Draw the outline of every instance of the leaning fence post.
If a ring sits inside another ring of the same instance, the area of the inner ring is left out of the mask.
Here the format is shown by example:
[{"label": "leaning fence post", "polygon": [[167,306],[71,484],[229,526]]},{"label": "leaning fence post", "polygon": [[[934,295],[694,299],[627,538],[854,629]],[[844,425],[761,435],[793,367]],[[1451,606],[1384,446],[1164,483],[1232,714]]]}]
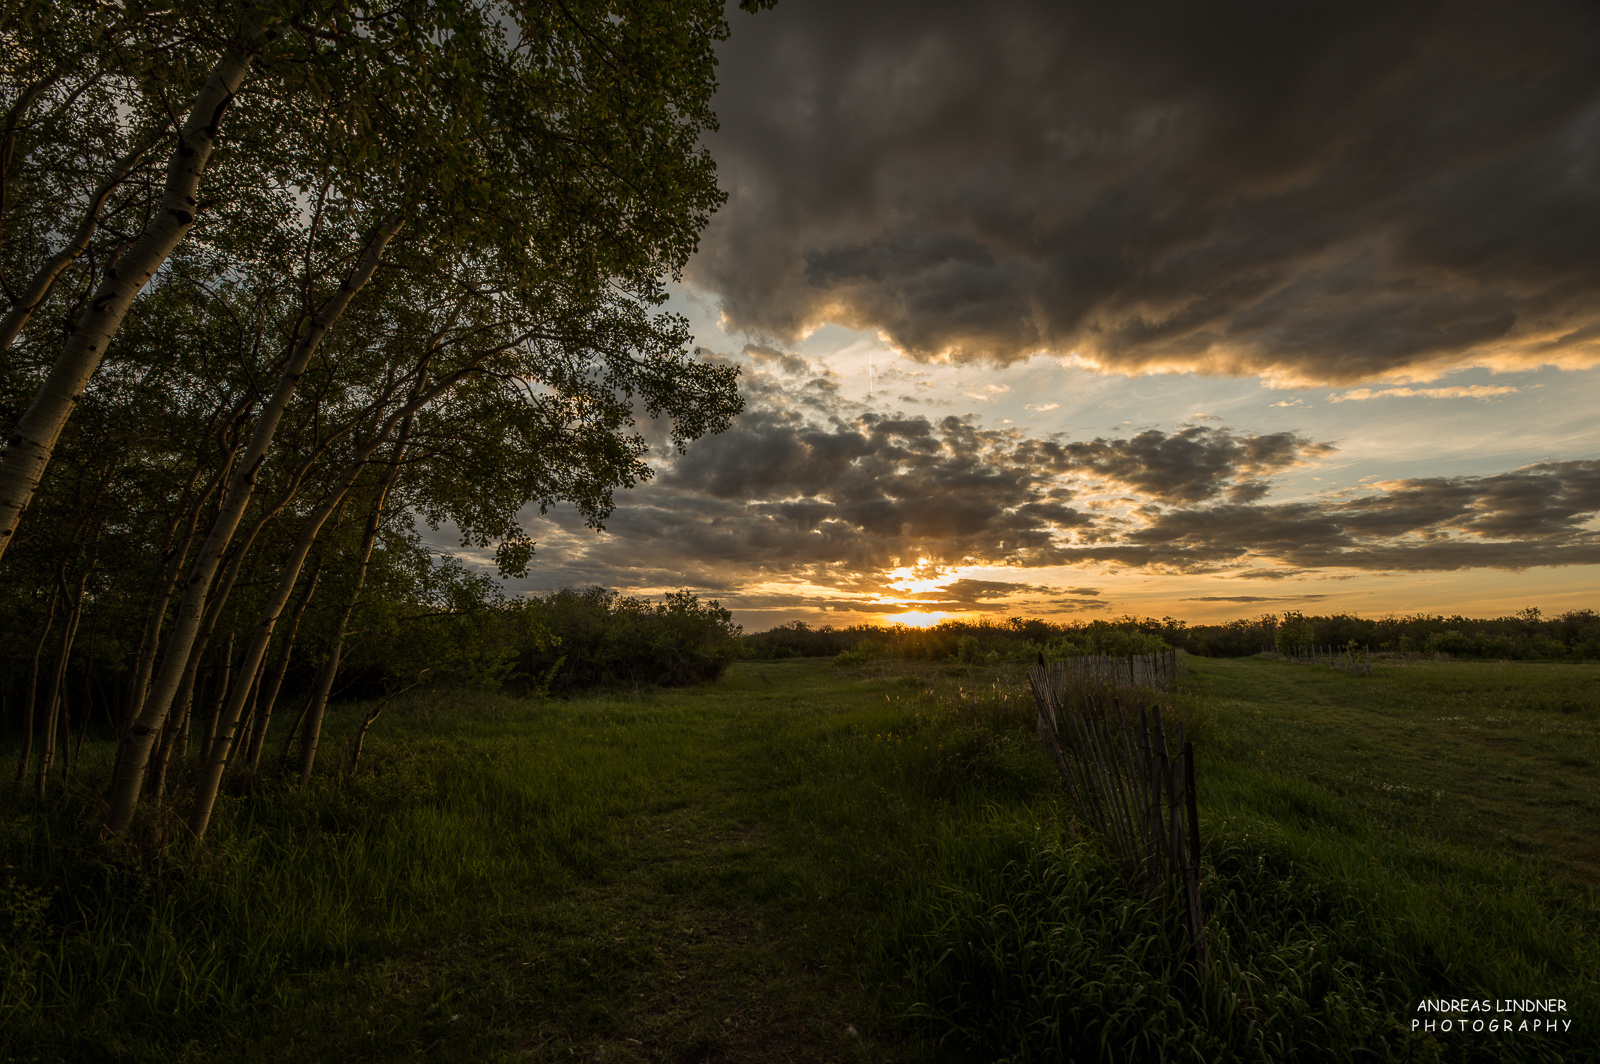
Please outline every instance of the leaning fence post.
[{"label": "leaning fence post", "polygon": [[1189,828],[1189,850],[1187,866],[1184,871],[1185,889],[1188,903],[1192,950],[1197,971],[1203,967],[1206,951],[1205,928],[1199,888],[1200,839],[1198,829],[1198,818],[1193,745],[1191,741],[1185,741],[1181,750],[1184,794]]}]

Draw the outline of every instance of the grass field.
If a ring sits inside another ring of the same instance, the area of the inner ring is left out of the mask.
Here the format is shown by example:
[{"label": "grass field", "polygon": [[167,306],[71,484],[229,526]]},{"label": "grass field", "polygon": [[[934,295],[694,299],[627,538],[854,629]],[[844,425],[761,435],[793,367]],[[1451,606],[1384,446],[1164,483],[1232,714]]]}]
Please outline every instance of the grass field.
[{"label": "grass field", "polygon": [[[1411,1060],[1593,1060],[1600,1046],[1600,668],[1432,662],[1387,666],[1371,679],[1269,660],[1191,660],[1177,701],[1198,736],[1206,896],[1216,962],[1201,985],[1185,987],[1164,911],[1130,893],[1096,841],[1082,837],[1030,729],[1032,710],[1019,671],[883,662],[841,670],[819,662],[743,663],[716,686],[540,702],[469,693],[422,695],[398,707],[373,735],[359,778],[322,777],[304,796],[271,786],[226,800],[205,850],[133,853],[95,840],[93,795],[45,810],[9,793],[0,826],[0,1060],[285,1060],[886,1061],[1102,1059]],[[1563,998],[1572,1027],[1561,1033],[1412,1033],[1418,1002],[1434,998]],[[106,771],[105,749],[86,751],[84,778]]]}]

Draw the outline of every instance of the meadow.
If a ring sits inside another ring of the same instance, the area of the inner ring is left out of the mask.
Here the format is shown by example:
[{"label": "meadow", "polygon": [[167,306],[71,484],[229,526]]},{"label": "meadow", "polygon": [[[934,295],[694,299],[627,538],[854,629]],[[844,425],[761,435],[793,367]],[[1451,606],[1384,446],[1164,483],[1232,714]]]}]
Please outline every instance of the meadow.
[{"label": "meadow", "polygon": [[[1211,966],[1191,980],[1167,912],[1132,891],[1097,840],[1084,835],[1037,741],[1021,666],[875,660],[842,668],[818,659],[739,663],[717,684],[532,700],[472,691],[414,691],[397,701],[368,739],[359,775],[327,768],[304,793],[274,782],[224,795],[204,844],[184,843],[181,823],[146,822],[134,846],[102,840],[95,826],[111,743],[86,747],[72,801],[43,803],[11,790],[0,821],[0,1060],[402,1060],[782,1061],[1105,1060],[1590,1060],[1600,1049],[1600,668],[1591,664],[1384,661],[1372,679],[1268,660],[1187,658],[1173,709],[1196,736]],[[1425,999],[1562,999],[1571,1029],[1549,1033],[1412,1031]],[[361,707],[338,707],[328,742],[347,741]]]}]

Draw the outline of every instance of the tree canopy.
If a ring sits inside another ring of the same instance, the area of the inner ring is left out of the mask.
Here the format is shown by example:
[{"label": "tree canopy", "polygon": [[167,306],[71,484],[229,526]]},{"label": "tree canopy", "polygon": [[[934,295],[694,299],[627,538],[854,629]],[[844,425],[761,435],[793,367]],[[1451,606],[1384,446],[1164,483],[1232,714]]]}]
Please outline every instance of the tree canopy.
[{"label": "tree canopy", "polygon": [[[740,405],[734,369],[694,358],[685,321],[660,307],[722,195],[701,136],[714,127],[715,44],[729,32],[721,2],[443,0],[133,4],[42,1],[9,7],[0,24],[4,126],[0,154],[1,417],[9,428],[0,467],[0,593],[8,603],[4,684],[28,737],[18,774],[34,773],[43,791],[58,738],[99,711],[122,737],[108,823],[126,831],[143,794],[160,792],[195,734],[202,766],[191,827],[202,833],[221,774],[259,758],[259,729],[294,660],[316,672],[311,701],[326,700],[364,601],[416,602],[418,611],[470,608],[438,587],[440,564],[419,546],[414,521],[450,527],[512,574],[526,568],[534,550],[517,520],[524,507],[570,502],[598,527],[618,490],[650,475],[636,416],[665,419],[676,445],[725,427]],[[307,771],[317,740],[302,733]]]}]

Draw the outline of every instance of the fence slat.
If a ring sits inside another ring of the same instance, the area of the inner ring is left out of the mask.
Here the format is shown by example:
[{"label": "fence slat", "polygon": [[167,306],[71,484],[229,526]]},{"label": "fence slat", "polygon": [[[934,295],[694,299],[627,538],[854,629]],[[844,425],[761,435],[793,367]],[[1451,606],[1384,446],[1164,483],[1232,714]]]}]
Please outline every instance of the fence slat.
[{"label": "fence slat", "polygon": [[[1034,667],[1028,673],[1038,712],[1037,731],[1053,757],[1072,800],[1091,828],[1108,840],[1130,876],[1152,895],[1164,894],[1177,904],[1197,972],[1205,962],[1204,917],[1199,888],[1200,843],[1192,741],[1186,741],[1181,721],[1176,724],[1176,743],[1170,742],[1159,704],[1136,693],[1126,707],[1114,688],[1126,662],[1128,679],[1138,681],[1136,657],[1145,657],[1146,680],[1159,681],[1169,665],[1175,674],[1175,656],[1153,654],[1117,660],[1098,655],[1080,659],[1081,669],[1063,661]],[[1113,681],[1113,690],[1096,697],[1088,681]],[[1135,682],[1134,692],[1149,690]],[[1072,675],[1080,682],[1068,686]]]}]

